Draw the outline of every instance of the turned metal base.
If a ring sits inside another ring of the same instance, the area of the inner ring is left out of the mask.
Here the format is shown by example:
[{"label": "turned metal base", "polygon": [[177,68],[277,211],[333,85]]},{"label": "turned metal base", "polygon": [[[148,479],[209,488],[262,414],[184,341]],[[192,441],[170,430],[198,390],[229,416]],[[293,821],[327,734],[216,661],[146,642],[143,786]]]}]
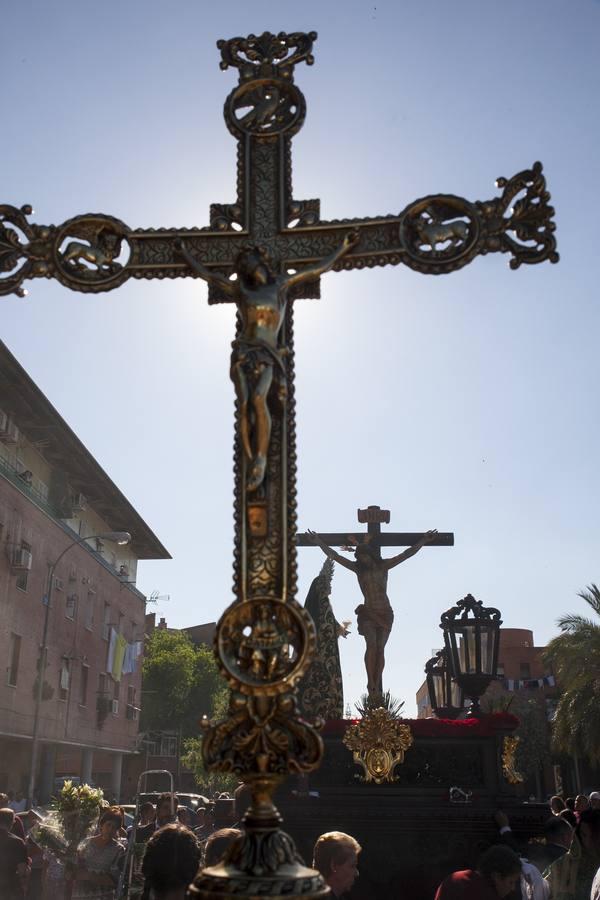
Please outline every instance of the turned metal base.
[{"label": "turned metal base", "polygon": [[272,900],[288,900],[313,898],[317,900],[330,896],[330,891],[319,872],[305,866],[298,855],[292,838],[280,829],[261,834],[247,832],[234,844],[222,862],[215,866],[201,870],[188,890],[188,900],[215,900],[229,897],[260,898],[268,897]]}]

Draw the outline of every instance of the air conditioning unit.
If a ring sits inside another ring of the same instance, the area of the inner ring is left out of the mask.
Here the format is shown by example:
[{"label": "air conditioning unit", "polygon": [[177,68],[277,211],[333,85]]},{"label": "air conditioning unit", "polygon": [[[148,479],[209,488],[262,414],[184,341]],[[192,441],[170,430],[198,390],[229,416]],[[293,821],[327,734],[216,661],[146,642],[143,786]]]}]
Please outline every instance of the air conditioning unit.
[{"label": "air conditioning unit", "polygon": [[87,499],[83,494],[79,493],[73,496],[72,501],[72,508],[74,512],[84,511],[87,507]]},{"label": "air conditioning unit", "polygon": [[112,700],[111,703],[111,711],[113,715],[118,715],[119,707],[119,701],[117,700]]},{"label": "air conditioning unit", "polygon": [[137,721],[139,717],[140,708],[133,705],[129,704],[126,709],[126,718],[134,721]]},{"label": "air conditioning unit", "polygon": [[0,410],[0,436],[4,436],[8,430],[9,419],[7,414]]},{"label": "air conditioning unit", "polygon": [[14,549],[12,560],[12,568],[15,570],[22,570],[29,571],[32,567],[32,555],[31,551],[23,548]]},{"label": "air conditioning unit", "polygon": [[18,443],[20,435],[19,429],[12,420],[9,420],[5,431],[0,437],[1,440],[6,443],[14,444]]}]

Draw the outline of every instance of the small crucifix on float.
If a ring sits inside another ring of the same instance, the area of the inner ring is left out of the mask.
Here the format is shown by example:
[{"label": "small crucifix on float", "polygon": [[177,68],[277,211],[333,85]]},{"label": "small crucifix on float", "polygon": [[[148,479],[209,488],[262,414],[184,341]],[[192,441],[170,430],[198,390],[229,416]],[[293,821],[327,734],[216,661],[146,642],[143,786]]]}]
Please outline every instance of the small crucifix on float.
[{"label": "small crucifix on float", "polygon": [[[365,664],[367,675],[367,690],[370,698],[381,697],[383,693],[382,675],[385,665],[385,647],[392,629],[394,614],[387,593],[388,571],[416,554],[423,546],[454,546],[454,533],[439,533],[436,529],[421,533],[382,533],[381,524],[390,522],[390,511],[374,505],[357,511],[359,524],[367,524],[367,532],[359,535],[338,533],[318,534],[310,530],[297,536],[297,546],[319,546],[328,557],[356,574],[364,602],[355,609],[358,632],[366,639]],[[381,554],[381,546],[407,546],[407,550],[385,559]],[[333,550],[333,546],[354,550],[356,559],[352,560]]]}]

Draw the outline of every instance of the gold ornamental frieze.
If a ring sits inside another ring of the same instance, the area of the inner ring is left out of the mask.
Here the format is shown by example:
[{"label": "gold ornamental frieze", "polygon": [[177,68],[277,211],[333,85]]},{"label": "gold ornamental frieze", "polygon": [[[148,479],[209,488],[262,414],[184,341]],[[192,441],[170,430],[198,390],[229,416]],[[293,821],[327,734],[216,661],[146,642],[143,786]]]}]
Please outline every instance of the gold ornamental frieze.
[{"label": "gold ornamental frieze", "polygon": [[364,774],[358,776],[361,781],[378,784],[393,782],[399,780],[394,775],[395,767],[404,762],[405,752],[412,746],[414,739],[409,725],[400,721],[383,708],[368,711],[362,720],[348,729],[343,739],[345,746],[353,752],[354,762],[362,766]]}]

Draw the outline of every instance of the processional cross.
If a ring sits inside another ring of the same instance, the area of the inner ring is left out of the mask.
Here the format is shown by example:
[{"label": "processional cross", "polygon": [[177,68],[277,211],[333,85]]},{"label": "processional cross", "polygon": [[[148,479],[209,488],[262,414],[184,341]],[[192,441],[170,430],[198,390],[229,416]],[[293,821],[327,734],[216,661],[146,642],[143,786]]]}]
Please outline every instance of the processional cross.
[{"label": "processional cross", "polygon": [[308,772],[318,764],[323,748],[316,731],[297,718],[293,689],[309,665],[315,642],[314,628],[296,600],[296,467],[292,301],[319,297],[319,275],[325,271],[402,264],[429,275],[455,271],[488,251],[510,253],[510,266],[558,259],[549,198],[540,162],[509,179],[499,178],[500,197],[475,203],[453,195],[430,195],[409,204],[400,214],[340,221],[322,221],[318,200],[296,200],[291,189],[291,140],[305,122],[305,99],[294,82],[294,66],[300,62],[313,63],[312,45],[317,35],[313,32],[240,37],[218,42],[222,69],[237,67],[240,81],[225,100],[225,122],[238,143],[237,199],[233,203],[211,205],[209,226],[201,228],[131,229],[119,219],[103,214],[83,214],[55,227],[30,223],[31,207],[0,206],[0,294],[23,293],[23,281],[37,277],[56,278],[67,287],[83,292],[104,292],[118,287],[130,278],[203,277],[209,284],[209,303],[234,301],[238,311],[238,332],[233,347],[231,374],[236,388],[234,602],[223,615],[217,628],[216,649],[220,666],[232,689],[228,719],[207,727],[202,748],[207,766],[235,773],[252,787],[252,804],[245,818],[245,835],[229,852],[226,866],[201,872],[193,890],[197,896],[324,896],[323,878],[301,865],[290,838],[278,829],[280,818],[270,798],[275,785],[288,771]]}]

